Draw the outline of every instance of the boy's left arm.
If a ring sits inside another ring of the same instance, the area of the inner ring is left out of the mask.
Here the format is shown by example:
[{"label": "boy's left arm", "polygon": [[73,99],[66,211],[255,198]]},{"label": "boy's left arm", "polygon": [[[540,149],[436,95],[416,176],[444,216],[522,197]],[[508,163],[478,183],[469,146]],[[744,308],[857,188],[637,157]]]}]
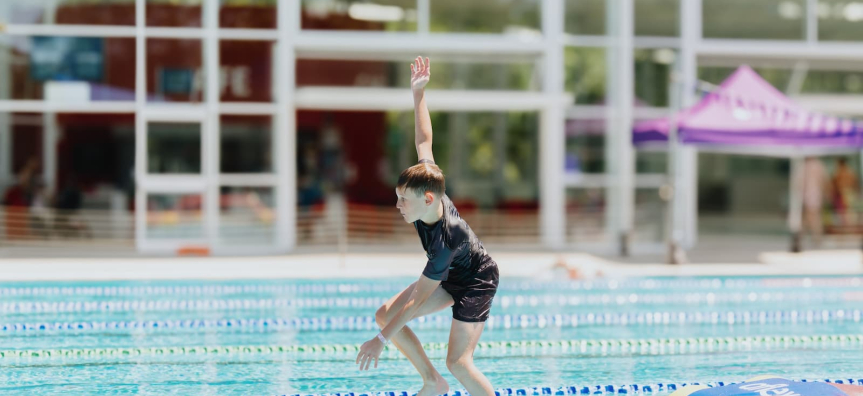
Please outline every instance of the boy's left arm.
[{"label": "boy's left arm", "polygon": [[[389,340],[402,329],[405,325],[415,314],[418,308],[424,304],[440,284],[441,281],[432,279],[424,275],[417,281],[409,299],[403,307],[382,330],[381,334],[385,339]],[[362,345],[356,361],[360,366],[360,370],[368,370],[373,360],[376,369],[379,358],[385,345],[377,336]]]}]

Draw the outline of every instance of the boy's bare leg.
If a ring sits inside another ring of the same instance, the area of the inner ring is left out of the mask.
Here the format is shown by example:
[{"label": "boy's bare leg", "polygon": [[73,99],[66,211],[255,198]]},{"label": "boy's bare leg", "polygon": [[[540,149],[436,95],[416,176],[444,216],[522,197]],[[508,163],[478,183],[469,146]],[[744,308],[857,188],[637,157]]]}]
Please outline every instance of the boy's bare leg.
[{"label": "boy's bare leg", "polygon": [[494,396],[495,392],[490,382],[475,366],[473,360],[474,351],[484,328],[484,322],[464,322],[453,319],[449,342],[447,360],[447,366],[450,371],[472,396]]},{"label": "boy's bare leg", "polygon": [[[433,366],[424,350],[420,341],[416,335],[408,326],[404,326],[391,340],[394,344],[408,359],[422,376],[424,386],[417,394],[417,396],[431,396],[443,394],[448,392],[448,385],[441,375]],[[409,299],[415,285],[412,284],[389,300],[376,312],[376,322],[382,329],[405,304]],[[418,310],[414,318],[425,316],[451,306],[453,302],[452,297],[443,288],[439,287]]]}]

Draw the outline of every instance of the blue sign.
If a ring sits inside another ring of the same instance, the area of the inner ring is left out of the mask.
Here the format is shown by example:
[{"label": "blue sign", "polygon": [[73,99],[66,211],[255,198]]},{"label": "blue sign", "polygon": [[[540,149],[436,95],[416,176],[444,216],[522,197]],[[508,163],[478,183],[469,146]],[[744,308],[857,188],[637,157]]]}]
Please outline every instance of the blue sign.
[{"label": "blue sign", "polygon": [[194,77],[194,73],[192,69],[170,68],[163,68],[159,70],[159,79],[160,93],[165,94],[191,94],[193,89]]},{"label": "blue sign", "polygon": [[63,81],[88,81],[97,82],[103,80],[104,61],[103,38],[71,37],[54,37],[36,36],[31,39],[32,46],[30,52],[30,68],[31,78],[38,81],[58,80]]}]

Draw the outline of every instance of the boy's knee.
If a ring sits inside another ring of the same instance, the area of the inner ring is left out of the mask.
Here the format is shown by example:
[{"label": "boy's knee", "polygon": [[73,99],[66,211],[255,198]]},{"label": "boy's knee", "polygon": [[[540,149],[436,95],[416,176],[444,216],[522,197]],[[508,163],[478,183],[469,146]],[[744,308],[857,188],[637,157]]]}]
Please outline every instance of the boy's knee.
[{"label": "boy's knee", "polygon": [[457,357],[455,358],[447,357],[446,361],[446,365],[449,371],[454,375],[459,375],[468,371],[473,364],[470,358]]},{"label": "boy's knee", "polygon": [[376,311],[375,318],[376,322],[381,328],[385,327],[388,321],[387,315],[387,311],[386,306],[382,306]]}]

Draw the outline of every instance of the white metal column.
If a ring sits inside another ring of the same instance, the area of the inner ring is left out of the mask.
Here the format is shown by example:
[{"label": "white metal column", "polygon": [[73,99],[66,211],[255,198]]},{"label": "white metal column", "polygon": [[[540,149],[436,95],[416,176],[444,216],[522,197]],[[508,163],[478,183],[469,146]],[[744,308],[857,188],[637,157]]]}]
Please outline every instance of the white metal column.
[{"label": "white metal column", "polygon": [[805,158],[801,156],[794,156],[789,159],[791,167],[791,175],[789,185],[789,199],[787,219],[787,223],[791,236],[791,252],[799,252],[801,249],[802,236],[803,196],[803,190],[805,182],[804,177]]},{"label": "white metal column", "polygon": [[5,187],[12,184],[14,180],[14,176],[12,174],[12,152],[11,125],[11,114],[3,112],[4,113],[0,113],[0,191],[5,191]]},{"label": "white metal column", "polygon": [[136,36],[135,95],[135,152],[134,171],[135,193],[135,239],[136,249],[140,252],[143,246],[146,229],[147,208],[146,203],[146,194],[142,184],[146,171],[145,167],[146,149],[146,121],[143,114],[143,109],[146,104],[146,39],[145,34],[146,12],[146,0],[136,0]]},{"label": "white metal column", "polygon": [[430,0],[417,0],[417,33],[422,36],[427,36],[430,31]]},{"label": "white metal column", "polygon": [[564,7],[563,0],[547,0],[542,2],[542,24],[544,39],[543,68],[543,89],[548,101],[541,112],[539,153],[540,163],[540,213],[541,237],[544,245],[549,248],[560,249],[564,247],[566,218],[565,207],[564,159],[565,141],[564,129],[565,117],[564,104],[561,100],[564,92],[564,61],[563,57],[564,31]]},{"label": "white metal column", "polygon": [[277,110],[275,116],[275,125],[274,136],[277,180],[276,195],[276,208],[277,218],[276,243],[279,250],[290,251],[295,248],[297,239],[297,226],[296,153],[296,107],[294,102],[295,90],[295,66],[296,58],[294,41],[301,27],[301,2],[279,2],[277,9],[278,36],[275,74]]},{"label": "white metal column", "polygon": [[608,79],[612,85],[608,88],[607,96],[614,109],[612,123],[613,129],[607,139],[609,146],[606,167],[611,182],[608,189],[607,211],[611,211],[607,218],[613,222],[608,223],[609,231],[618,242],[618,250],[621,255],[628,255],[634,220],[634,181],[635,165],[632,138],[634,90],[634,49],[633,45],[634,27],[634,9],[633,0],[611,1],[607,2],[611,16],[609,28],[614,37],[610,51],[608,70],[613,75]]},{"label": "white metal column", "polygon": [[[213,249],[218,226],[216,222],[219,213],[218,180],[218,135],[217,131],[218,109],[219,90],[218,79],[218,39],[214,25],[218,20],[218,1],[209,0],[204,5],[203,67],[206,74],[204,105],[191,103],[153,104],[147,102],[146,75],[146,34],[145,19],[146,5],[145,0],[138,0],[136,22],[136,117],[135,146],[136,208],[135,218],[136,234],[136,247],[140,253],[173,253],[185,246],[206,246]],[[151,123],[194,124],[200,126],[200,173],[190,174],[150,174],[148,170],[148,130]],[[202,232],[201,237],[193,236],[177,239],[152,239],[147,237],[147,204],[148,194],[159,194],[178,195],[192,194],[201,196]]]},{"label": "white metal column", "polygon": [[57,170],[57,144],[59,136],[57,118],[57,114],[53,112],[47,111],[42,114],[42,178],[48,190],[52,192],[56,191],[55,185]]},{"label": "white metal column", "polygon": [[220,85],[220,48],[218,32],[220,0],[206,0],[203,4],[203,26],[204,30],[203,51],[203,71],[205,79],[204,88],[204,121],[201,126],[202,160],[202,173],[205,183],[205,190],[203,198],[204,230],[205,237],[209,242],[212,251],[218,247],[220,220],[220,117],[219,106],[221,90]]},{"label": "white metal column", "polygon": [[[14,183],[14,178],[12,170],[12,143],[11,112],[0,112],[0,191],[5,191],[6,187]],[[11,91],[10,86],[10,66],[9,51],[0,51],[0,98],[9,100]],[[0,15],[8,15],[8,4],[5,3],[0,6]]]},{"label": "white metal column", "polygon": [[[681,95],[681,103],[684,108],[694,105],[698,99],[695,90],[698,79],[697,73],[698,67],[695,47],[700,42],[702,35],[702,0],[682,1],[680,13],[681,17],[681,47],[679,52],[682,82],[684,88]],[[697,206],[698,196],[697,190],[698,172],[698,149],[690,146],[682,146],[680,153],[682,196],[680,201],[683,206],[683,248],[688,249],[693,248],[697,241],[698,231],[698,210]]]},{"label": "white metal column", "polygon": [[[12,144],[12,116],[11,112],[0,112],[0,194],[5,193],[7,187],[15,183],[15,176],[13,175],[12,162],[13,151]],[[0,99],[10,99],[11,94],[10,83],[11,64],[9,50],[0,52]],[[3,2],[0,5],[0,16],[9,16],[10,7],[9,2]],[[0,239],[6,238],[6,221],[0,221]]]},{"label": "white metal column", "polygon": [[806,18],[804,19],[806,38],[807,43],[813,45],[817,44],[818,38],[818,6],[819,0],[806,0],[805,12]]}]

